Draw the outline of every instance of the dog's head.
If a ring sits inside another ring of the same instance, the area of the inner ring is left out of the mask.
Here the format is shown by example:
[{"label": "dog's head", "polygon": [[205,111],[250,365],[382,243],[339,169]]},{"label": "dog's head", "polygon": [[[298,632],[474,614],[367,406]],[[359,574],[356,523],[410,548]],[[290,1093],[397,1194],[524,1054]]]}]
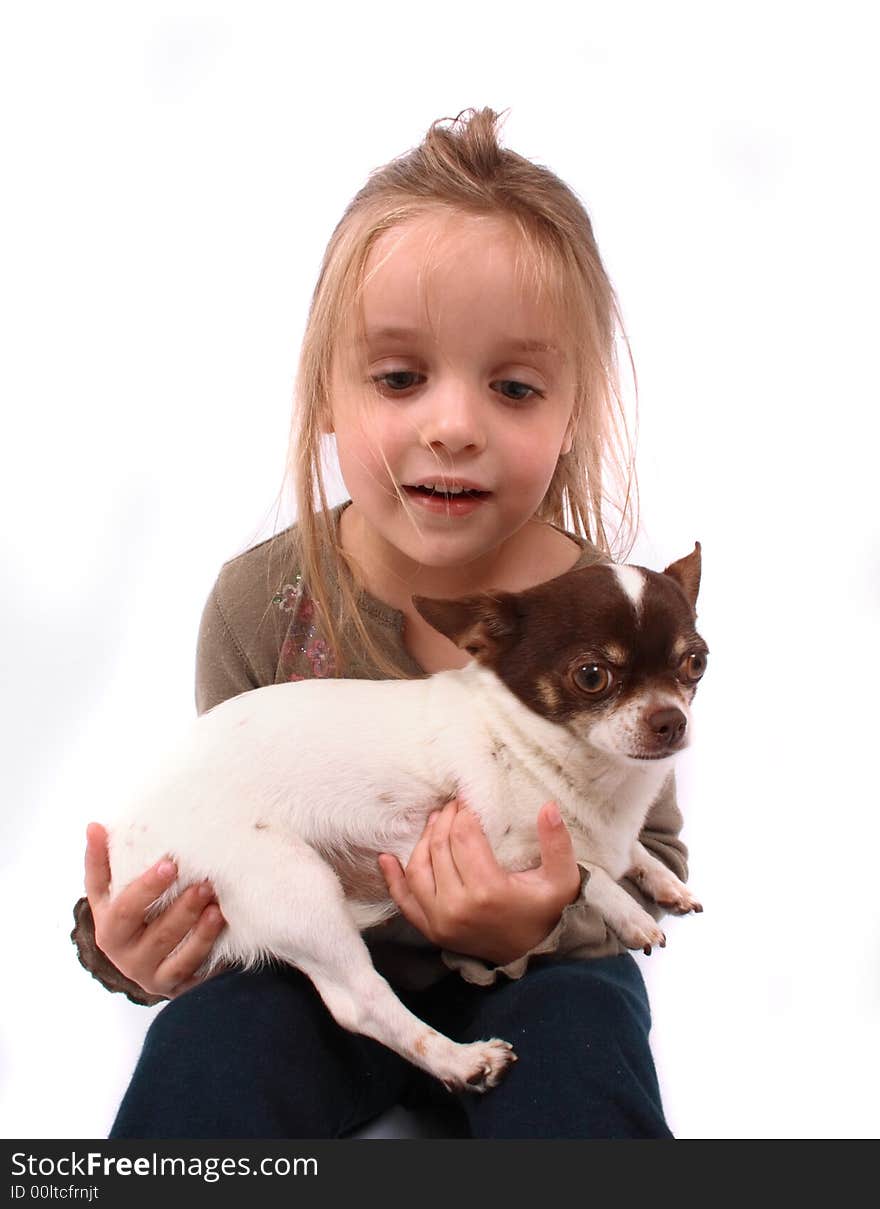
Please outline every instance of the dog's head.
[{"label": "dog's head", "polygon": [[690,704],[706,666],[708,647],[694,628],[701,569],[700,543],[692,553],[657,573],[641,567],[595,564],[573,570],[520,593],[492,592],[450,601],[413,596],[414,606],[431,625],[492,670],[519,699],[537,713],[557,723],[613,757],[636,762],[671,758],[687,745]]}]

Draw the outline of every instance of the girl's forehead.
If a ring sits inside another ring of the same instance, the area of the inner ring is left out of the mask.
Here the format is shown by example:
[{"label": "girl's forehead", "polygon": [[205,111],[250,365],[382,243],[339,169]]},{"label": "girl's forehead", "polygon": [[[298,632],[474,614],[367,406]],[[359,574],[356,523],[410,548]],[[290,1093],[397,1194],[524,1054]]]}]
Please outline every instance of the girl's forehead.
[{"label": "girl's forehead", "polygon": [[365,265],[359,296],[360,341],[369,341],[397,329],[440,325],[466,328],[472,321],[497,326],[520,338],[551,346],[558,331],[556,308],[550,306],[535,282],[530,287],[528,276],[529,252],[512,223],[501,216],[456,214],[425,214],[383,232],[371,247]]},{"label": "girl's forehead", "polygon": [[409,219],[382,232],[373,242],[364,265],[364,287],[378,274],[397,276],[416,270],[423,281],[433,275],[439,275],[465,258],[490,255],[507,260],[515,258],[521,243],[511,222],[500,215],[471,215],[453,212],[431,212]]}]

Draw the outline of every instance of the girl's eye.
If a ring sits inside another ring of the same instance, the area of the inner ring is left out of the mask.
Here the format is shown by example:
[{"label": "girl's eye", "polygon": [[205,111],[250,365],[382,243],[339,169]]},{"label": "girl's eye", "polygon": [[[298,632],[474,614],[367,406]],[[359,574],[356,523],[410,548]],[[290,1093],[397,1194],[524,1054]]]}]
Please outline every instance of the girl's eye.
[{"label": "girl's eye", "polygon": [[[377,386],[384,385],[393,393],[401,393],[414,385],[413,379],[420,378],[424,381],[424,376],[413,371],[393,371],[388,373],[372,377],[371,381]],[[533,396],[542,397],[542,392],[522,382],[515,380],[500,380],[491,384],[494,387],[512,388],[515,393],[511,394],[502,391],[505,398],[515,402],[526,402]]]},{"label": "girl's eye", "polygon": [[528,394],[517,394],[511,395],[505,394],[504,397],[517,402],[524,402],[533,396],[541,397],[541,392],[534,388],[516,380],[501,380],[496,383],[492,383],[493,386],[498,385],[505,387],[512,387],[518,391],[528,392]]},{"label": "girl's eye", "polygon": [[387,385],[392,392],[399,393],[409,388],[414,384],[409,381],[400,382],[400,379],[410,379],[424,376],[415,373],[414,371],[395,371],[393,372],[376,376],[372,378],[373,383],[377,385]]}]

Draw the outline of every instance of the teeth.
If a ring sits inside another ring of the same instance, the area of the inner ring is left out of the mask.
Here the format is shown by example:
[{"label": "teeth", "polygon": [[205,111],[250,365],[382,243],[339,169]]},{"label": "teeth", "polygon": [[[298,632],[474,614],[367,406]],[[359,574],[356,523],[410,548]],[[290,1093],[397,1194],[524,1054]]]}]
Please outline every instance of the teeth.
[{"label": "teeth", "polygon": [[456,495],[465,493],[466,489],[461,487],[453,488],[444,487],[440,484],[424,483],[417,485],[421,488],[430,489],[436,492],[443,492],[443,493]]}]

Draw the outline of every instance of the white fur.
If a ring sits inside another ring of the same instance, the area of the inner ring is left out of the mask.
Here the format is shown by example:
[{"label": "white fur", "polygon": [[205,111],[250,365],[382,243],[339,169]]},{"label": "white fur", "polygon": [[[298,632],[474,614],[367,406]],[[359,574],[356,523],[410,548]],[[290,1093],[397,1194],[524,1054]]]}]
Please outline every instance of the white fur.
[{"label": "white fur", "polygon": [[628,565],[615,565],[613,569],[619,584],[633,606],[638,619],[641,609],[641,602],[646,582],[643,572],[638,568]]},{"label": "white fur", "polygon": [[[544,802],[555,800],[571,832],[577,858],[591,873],[583,892],[632,948],[663,942],[658,925],[616,882],[638,862],[637,838],[646,815],[669,773],[673,757],[636,762],[600,751],[573,728],[553,723],[525,706],[490,669],[474,660],[464,668],[410,681],[316,679],[262,688],[230,699],[196,721],[175,754],[111,829],[110,848],[114,895],[166,853],[178,863],[178,881],[156,906],[159,910],[191,883],[210,878],[228,926],[215,946],[211,962],[252,964],[274,956],[308,973],[340,1025],[374,1037],[454,1087],[480,1091],[495,1084],[514,1055],[507,1044],[496,1040],[461,1046],[433,1031],[406,1010],[375,970],[359,931],[396,913],[384,887],[348,900],[332,867],[358,862],[375,873],[378,853],[391,852],[405,865],[430,813],[454,795],[462,797],[477,814],[500,863],[511,870],[532,867],[540,861],[535,818]],[[660,865],[667,890],[672,875]]]},{"label": "white fur", "polygon": [[685,741],[676,749],[676,755],[692,743],[693,733],[688,698],[684,691],[676,692],[668,689],[629,700],[593,724],[589,730],[589,743],[613,757],[627,757],[641,764],[652,753],[645,748],[644,718],[647,713],[668,708],[676,708],[684,714],[687,724]]}]

